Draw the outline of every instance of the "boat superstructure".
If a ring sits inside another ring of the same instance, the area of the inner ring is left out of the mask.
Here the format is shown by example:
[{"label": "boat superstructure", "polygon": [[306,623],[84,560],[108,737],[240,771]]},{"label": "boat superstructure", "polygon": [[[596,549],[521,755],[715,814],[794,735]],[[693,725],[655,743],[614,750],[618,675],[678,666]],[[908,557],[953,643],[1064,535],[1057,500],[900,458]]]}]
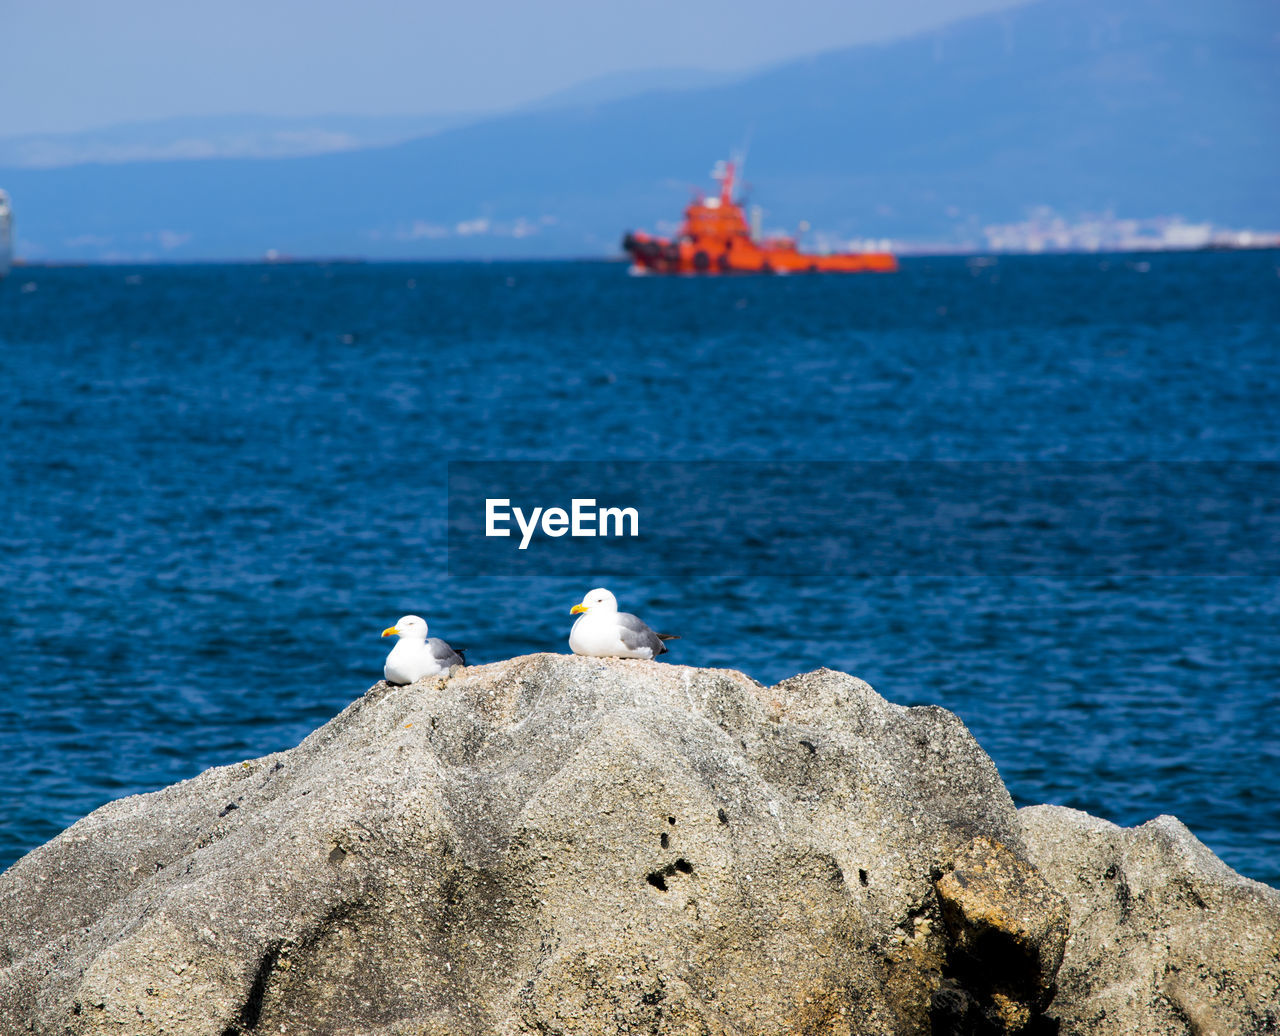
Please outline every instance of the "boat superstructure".
[{"label": "boat superstructure", "polygon": [[671,274],[790,273],[823,273],[892,272],[898,268],[894,255],[886,250],[823,254],[800,252],[796,240],[783,236],[763,238],[752,232],[740,203],[734,198],[735,162],[720,163],[712,174],[720,183],[719,194],[708,197],[698,194],[686,209],[679,233],[671,240],[640,231],[626,233],[622,248],[632,256],[634,272]]}]

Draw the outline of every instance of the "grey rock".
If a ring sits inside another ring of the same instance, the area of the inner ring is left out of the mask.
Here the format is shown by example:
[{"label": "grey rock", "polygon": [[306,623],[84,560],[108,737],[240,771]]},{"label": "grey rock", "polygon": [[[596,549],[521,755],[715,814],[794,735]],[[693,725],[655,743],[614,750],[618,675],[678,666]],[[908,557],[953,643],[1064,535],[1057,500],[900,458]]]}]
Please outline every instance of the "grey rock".
[{"label": "grey rock", "polygon": [[648,1032],[657,1033],[896,1033],[925,1030],[950,947],[933,881],[979,835],[1024,859],[1015,809],[991,762],[956,717],[942,709],[893,706],[853,677],[821,670],[767,689],[738,673],[632,661],[538,654],[399,687],[380,684],[291,751],[212,770],[169,788],[105,805],[0,875],[0,1032],[230,1035],[245,1032],[375,1034]]},{"label": "grey rock", "polygon": [[266,1033],[419,1036],[438,1034],[872,1034],[1036,1031],[1052,1010],[1066,922],[1062,903],[1081,894],[1039,878],[1016,809],[990,761],[957,717],[939,708],[901,708],[851,676],[820,670],[767,689],[739,673],[645,662],[536,654],[395,688],[381,682],[293,750],[212,770],[162,791],[107,804],[0,875],[0,1033],[208,1036]]},{"label": "grey rock", "polygon": [[1064,960],[1057,976],[1058,992],[1048,1012],[1064,1033],[1229,1036],[1280,1032],[1280,891],[1235,874],[1175,818],[1164,815],[1135,828],[1123,828],[1075,810],[1054,806],[1029,806],[1018,813],[1030,855],[1045,879],[1068,900],[1072,920]]}]

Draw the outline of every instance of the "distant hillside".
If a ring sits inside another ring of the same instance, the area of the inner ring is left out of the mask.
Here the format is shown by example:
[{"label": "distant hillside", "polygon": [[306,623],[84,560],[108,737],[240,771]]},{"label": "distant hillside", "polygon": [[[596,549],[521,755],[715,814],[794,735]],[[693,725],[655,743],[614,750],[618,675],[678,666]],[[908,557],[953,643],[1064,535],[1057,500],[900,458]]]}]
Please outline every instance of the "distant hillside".
[{"label": "distant hillside", "polygon": [[371,117],[331,115],[288,117],[257,115],[234,115],[170,118],[120,124],[79,132],[32,134],[0,137],[0,167],[48,168],[91,162],[114,163],[179,159],[288,157],[399,143],[484,117],[460,114]]},{"label": "distant hillside", "polygon": [[[0,168],[51,168],[77,164],[229,158],[293,157],[391,145],[495,117],[498,111],[382,116],[326,114],[307,116],[229,115],[166,118],[119,124],[77,132],[23,134],[0,137]],[[622,71],[594,77],[521,106],[516,111],[531,112],[595,105],[646,92],[648,83],[662,82],[668,90],[717,85],[743,78],[747,73],[678,68]]]},{"label": "distant hillside", "polygon": [[751,135],[749,182],[771,225],[794,226],[801,218],[832,234],[942,239],[970,234],[979,224],[1017,219],[1033,206],[1048,205],[1069,214],[1110,209],[1133,216],[1176,213],[1192,219],[1280,228],[1280,4],[1259,0],[1043,0],[903,41],[848,49],[788,64],[727,84],[646,92],[617,100],[492,118],[394,146],[303,158],[135,163],[46,170],[0,170],[0,182],[14,196],[21,252],[31,258],[256,257],[271,249],[295,255],[434,256],[601,255],[613,253],[623,229],[677,219],[692,183],[703,183],[712,162]]}]

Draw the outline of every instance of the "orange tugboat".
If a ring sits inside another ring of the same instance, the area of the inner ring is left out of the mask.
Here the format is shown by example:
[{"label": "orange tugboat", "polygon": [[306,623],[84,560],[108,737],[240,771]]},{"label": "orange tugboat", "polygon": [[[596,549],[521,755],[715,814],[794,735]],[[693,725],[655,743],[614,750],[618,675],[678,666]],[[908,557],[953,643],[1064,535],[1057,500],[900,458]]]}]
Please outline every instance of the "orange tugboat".
[{"label": "orange tugboat", "polygon": [[632,272],[669,274],[794,273],[825,273],[894,272],[899,267],[893,254],[885,251],[832,254],[808,254],[800,252],[794,239],[780,236],[757,241],[753,236],[740,204],[733,199],[735,165],[729,161],[712,174],[720,181],[719,197],[706,197],[699,193],[685,211],[685,220],[676,239],[658,238],[641,231],[626,233],[622,248],[633,257]]}]

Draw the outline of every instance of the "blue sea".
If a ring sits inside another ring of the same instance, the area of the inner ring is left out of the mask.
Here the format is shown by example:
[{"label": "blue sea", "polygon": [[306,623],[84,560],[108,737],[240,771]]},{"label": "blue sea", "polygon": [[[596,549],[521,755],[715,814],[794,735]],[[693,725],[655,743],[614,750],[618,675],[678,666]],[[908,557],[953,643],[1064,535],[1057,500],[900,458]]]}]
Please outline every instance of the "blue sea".
[{"label": "blue sea", "polygon": [[1254,253],[906,260],[897,276],[705,280],[629,278],[620,264],[227,265],[16,269],[0,286],[0,868],[106,801],[295,744],[381,677],[384,627],[412,611],[479,663],[543,649],[565,651],[572,604],[599,581],[658,628],[681,634],[668,657],[677,663],[738,668],[766,683],[824,665],[857,674],[897,703],[943,705],[959,714],[995,761],[1017,803],[1063,803],[1129,826],[1171,812],[1241,873],[1280,886],[1280,586],[1274,572],[1200,567],[1104,575],[1066,559],[1028,572],[740,567],[656,565],[613,578],[448,574],[447,497],[449,461],[1190,462],[1242,464],[1280,459],[1280,254]]}]

